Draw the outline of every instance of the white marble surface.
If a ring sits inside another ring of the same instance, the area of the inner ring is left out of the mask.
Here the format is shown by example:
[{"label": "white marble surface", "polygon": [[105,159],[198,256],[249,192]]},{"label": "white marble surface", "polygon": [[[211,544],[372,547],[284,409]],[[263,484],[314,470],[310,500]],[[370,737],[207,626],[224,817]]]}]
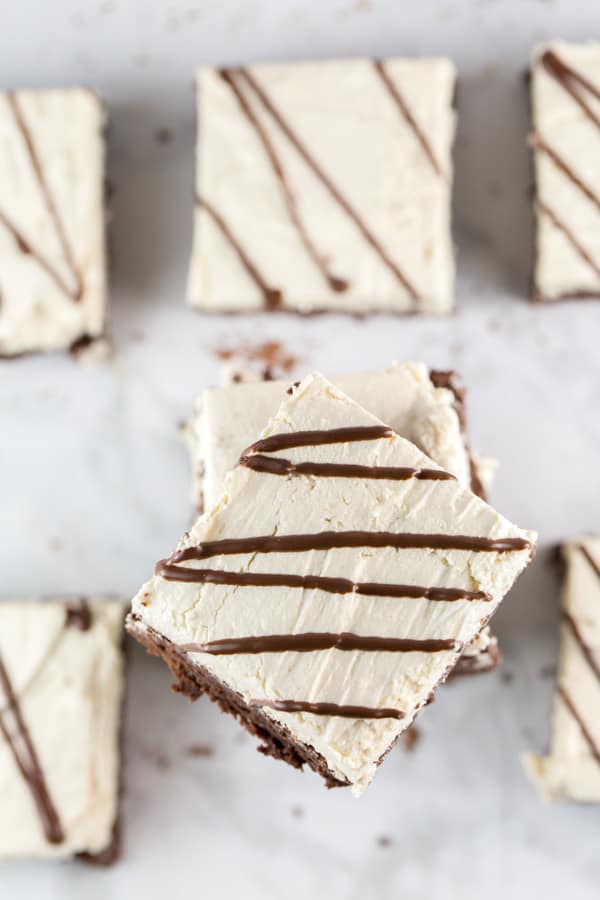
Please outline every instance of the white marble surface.
[{"label": "white marble surface", "polygon": [[[595,3],[571,0],[422,0],[417,6],[386,0],[273,0],[234,2],[19,1],[3,8],[0,82],[4,87],[86,82],[104,93],[111,107],[110,172],[114,184],[112,321],[116,356],[110,364],[83,368],[64,357],[31,358],[0,366],[0,560],[3,595],[106,589],[131,594],[188,523],[189,465],[175,430],[198,389],[218,378],[214,349],[226,343],[278,339],[303,359],[298,369],[348,370],[409,357],[460,370],[469,384],[473,442],[502,461],[493,500],[511,519],[541,532],[541,552],[496,619],[506,658],[503,672],[447,686],[421,718],[422,738],[412,754],[397,748],[363,800],[324,790],[317,778],[262,758],[237,726],[204,700],[192,706],[168,693],[169,676],[161,664],[132,647],[127,710],[123,861],[110,871],[91,870],[80,864],[0,866],[0,896],[62,898],[198,896],[303,897],[455,900],[545,897],[598,898],[600,878],[597,844],[600,810],[573,806],[545,809],[520,770],[519,752],[545,746],[556,650],[559,586],[550,562],[550,547],[563,537],[599,528],[600,302],[537,308],[526,303],[531,252],[526,97],[523,76],[531,43],[553,35],[581,39],[599,34],[600,16]],[[238,62],[253,58],[448,52],[460,66],[459,131],[457,147],[456,236],[459,249],[459,311],[450,321],[386,319],[202,318],[182,306],[192,216],[193,69],[201,61]],[[210,758],[192,758],[185,750],[198,741],[216,749]],[[154,133],[163,126],[173,131],[172,143],[158,144]]]}]

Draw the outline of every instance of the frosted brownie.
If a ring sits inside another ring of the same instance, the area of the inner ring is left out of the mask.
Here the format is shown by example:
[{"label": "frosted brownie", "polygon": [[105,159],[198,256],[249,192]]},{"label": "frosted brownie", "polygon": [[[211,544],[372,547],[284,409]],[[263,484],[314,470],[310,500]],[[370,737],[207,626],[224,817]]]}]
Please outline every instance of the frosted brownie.
[{"label": "frosted brownie", "polygon": [[[384,370],[347,375],[336,380],[337,384],[355,400],[454,474],[476,493],[483,494],[482,481],[469,449],[466,430],[465,391],[455,373],[431,371],[422,363],[403,363]],[[289,381],[255,381],[249,384],[231,384],[222,388],[205,390],[197,399],[194,411],[184,431],[190,453],[193,476],[193,499],[197,510],[213,507],[221,493],[227,472],[235,466],[240,454],[275,412],[289,387]],[[492,671],[501,662],[501,653],[496,639],[487,626],[475,642],[466,648],[453,674],[474,674]]]},{"label": "frosted brownie", "polygon": [[187,296],[191,305],[212,312],[284,309],[306,313],[327,310],[367,313],[373,311],[447,313],[453,308],[454,264],[450,225],[452,171],[451,150],[455,127],[454,109],[455,68],[448,59],[390,59],[380,62],[364,59],[263,64],[227,69],[201,68],[198,77],[198,149],[197,153],[195,232]]},{"label": "frosted brownie", "polygon": [[531,84],[534,132],[531,139],[534,155],[536,190],[536,256],[534,276],[534,296],[536,300],[549,301],[571,297],[600,296],[600,43],[576,44],[555,41],[537,48],[533,59]]},{"label": "frosted brownie", "polygon": [[0,358],[35,351],[51,351],[80,346],[100,336],[104,331],[106,298],[104,215],[104,109],[97,95],[83,89],[0,92]]},{"label": "frosted brownie", "polygon": [[39,602],[19,601],[0,602],[0,820],[0,859],[23,858],[64,858],[81,856],[90,861],[107,864],[116,858],[120,762],[119,739],[124,673],[122,646],[124,610],[117,601],[54,601]]},{"label": "frosted brownie", "polygon": [[552,801],[567,799],[583,802],[600,803],[600,537],[582,539],[563,547],[563,555],[566,565],[566,575],[564,587],[560,658],[553,721],[553,736],[549,755],[545,757],[527,756],[526,763],[527,769],[545,798]]},{"label": "frosted brownie", "polygon": [[178,689],[192,698],[206,692],[263,739],[268,751],[299,767],[306,761],[331,783],[349,785],[360,795],[374,776],[378,763],[455,665],[465,645],[474,639],[532,556],[535,535],[517,529],[442,468],[317,374],[298,385],[225,481],[223,494],[212,510],[201,517],[134,599],[128,627],[134,636],[168,663],[178,680]]}]

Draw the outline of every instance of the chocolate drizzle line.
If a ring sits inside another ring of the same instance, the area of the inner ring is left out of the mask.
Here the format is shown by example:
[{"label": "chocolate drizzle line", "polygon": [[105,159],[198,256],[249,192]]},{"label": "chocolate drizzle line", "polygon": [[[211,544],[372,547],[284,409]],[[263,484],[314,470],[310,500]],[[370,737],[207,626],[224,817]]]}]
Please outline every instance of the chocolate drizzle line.
[{"label": "chocolate drizzle line", "polygon": [[460,650],[462,646],[461,642],[453,639],[428,639],[420,640],[412,639],[356,635],[351,633],[305,632],[307,633],[253,636],[215,640],[203,643],[188,643],[178,645],[183,651],[216,655],[226,655],[291,652],[312,652],[333,649],[341,651],[419,652],[434,653]]},{"label": "chocolate drizzle line", "polygon": [[[54,279],[60,285],[62,290],[76,302],[81,300],[83,289],[80,275],[60,215],[46,179],[40,159],[35,146],[31,132],[26,122],[16,94],[12,92],[7,95],[7,101],[12,111],[16,123],[25,145],[40,192],[49,215],[52,221],[65,259],[74,279],[75,286],[74,290],[69,289],[59,276],[58,282],[55,272]],[[40,256],[29,248],[29,252],[40,262]],[[47,263],[44,267],[48,272]]]},{"label": "chocolate drizzle line", "polygon": [[415,303],[419,302],[421,298],[411,282],[389,255],[381,243],[349,201],[340,191],[295,132],[254,77],[247,69],[238,68],[228,70],[246,83],[283,133],[293,145],[301,157],[337,204],[353,222],[362,235],[364,239],[378,255],[383,264],[388,268],[402,285]]},{"label": "chocolate drizzle line", "polygon": [[598,680],[600,681],[600,665],[597,661],[594,656],[593,650],[585,640],[581,631],[575,619],[570,614],[565,612],[563,616],[564,621],[570,628],[589,666]]},{"label": "chocolate drizzle line", "polygon": [[66,604],[66,627],[74,627],[83,632],[88,631],[92,625],[92,613],[86,598],[82,597],[77,601]]},{"label": "chocolate drizzle line", "polygon": [[394,435],[393,430],[387,426],[358,426],[321,430],[309,430],[275,434],[259,440],[248,447],[242,454],[243,458],[252,453],[265,453],[305,446],[317,446],[341,443],[350,443],[388,438]]},{"label": "chocolate drizzle line", "polygon": [[73,293],[60,274],[41,252],[34,248],[25,237],[0,209],[0,222],[11,235],[15,241],[20,252],[26,255],[30,255],[65,295],[71,299],[75,300],[76,298]]},{"label": "chocolate drizzle line", "polygon": [[275,310],[281,306],[283,296],[281,290],[271,287],[266,281],[255,264],[250,258],[246,250],[234,234],[221,215],[202,195],[196,194],[196,204],[204,209],[213,221],[235,252],[246,271],[261,292],[267,309]]},{"label": "chocolate drizzle line", "polygon": [[260,122],[236,81],[235,70],[227,69],[220,69],[219,74],[234,94],[244,115],[254,130],[264,149],[280,187],[290,217],[308,254],[319,270],[333,292],[345,292],[349,286],[347,281],[333,275],[330,271],[326,257],[318,250],[307,229],[299,213],[297,200],[284,171],[281,161],[274,146],[269,137],[267,132]]},{"label": "chocolate drizzle line", "polygon": [[574,250],[600,279],[600,267],[588,252],[568,226],[558,217],[554,211],[539,199],[537,199],[536,204],[537,210],[547,216],[557,230],[561,232],[571,245]]},{"label": "chocolate drizzle line", "polygon": [[326,702],[315,702],[288,700],[257,699],[249,701],[249,706],[256,707],[268,707],[280,711],[293,713],[298,712],[306,712],[317,715],[350,718],[373,719],[382,719],[386,718],[401,719],[405,717],[405,712],[392,708],[380,708],[352,705],[343,705]]},{"label": "chocolate drizzle line", "polygon": [[441,177],[443,176],[442,168],[435,155],[432,147],[425,134],[411,112],[397,85],[392,79],[388,73],[382,61],[374,60],[373,63],[374,68],[388,92],[417,139],[436,174]]},{"label": "chocolate drizzle line", "polygon": [[293,589],[316,590],[334,594],[352,594],[366,596],[392,597],[401,599],[410,598],[421,598],[439,602],[470,601],[489,602],[493,599],[490,594],[482,591],[471,591],[458,588],[427,587],[416,585],[406,585],[365,582],[356,582],[343,578],[311,575],[241,572],[193,568],[171,564],[167,561],[161,561],[156,565],[155,574],[166,580],[188,583],[206,583],[222,585],[264,587],[285,587]]},{"label": "chocolate drizzle line", "polygon": [[478,552],[512,552],[532,549],[531,543],[524,538],[510,537],[493,539],[475,536],[435,534],[352,531],[328,531],[311,534],[287,535],[271,535],[234,539],[226,539],[203,543],[177,551],[169,558],[168,563],[176,563],[194,559],[201,560],[217,556],[256,553],[270,553],[305,552],[313,550],[327,550],[345,548],[377,548],[451,550]]},{"label": "chocolate drizzle line", "polygon": [[16,734],[12,735],[4,719],[7,713],[0,713],[0,730],[13,754],[17,766],[24,780],[28,786],[37,809],[46,839],[50,844],[58,844],[64,841],[64,834],[57,811],[51,799],[45,777],[28,729],[23,717],[6,669],[0,657],[0,687],[5,696],[8,706],[8,714],[11,714],[16,726]]},{"label": "chocolate drizzle line", "polygon": [[600,197],[588,185],[584,183],[569,165],[556,151],[556,150],[546,143],[540,135],[535,134],[530,137],[530,144],[533,149],[546,155],[554,164],[599,210],[600,208]]},{"label": "chocolate drizzle line", "polygon": [[578,90],[579,86],[600,101],[600,89],[584,76],[569,66],[552,51],[548,49],[541,57],[540,61],[544,68],[572,98],[580,107],[591,121],[600,129],[600,119]]},{"label": "chocolate drizzle line", "polygon": [[592,556],[588,549],[583,545],[579,545],[579,549],[582,554],[598,577],[600,580],[600,566]]},{"label": "chocolate drizzle line", "polygon": [[571,698],[564,688],[559,686],[557,690],[562,699],[572,716],[578,724],[583,736],[587,743],[594,758],[600,765],[600,748],[596,743],[593,736],[588,729],[585,722],[576,708]]},{"label": "chocolate drizzle line", "polygon": [[444,480],[457,480],[454,476],[442,470],[424,468],[373,466],[363,465],[304,462],[294,463],[290,460],[257,454],[240,457],[240,465],[258,472],[279,475],[286,475],[293,474],[326,477],[333,477],[360,478],[382,480],[408,480],[412,479],[437,481]]}]

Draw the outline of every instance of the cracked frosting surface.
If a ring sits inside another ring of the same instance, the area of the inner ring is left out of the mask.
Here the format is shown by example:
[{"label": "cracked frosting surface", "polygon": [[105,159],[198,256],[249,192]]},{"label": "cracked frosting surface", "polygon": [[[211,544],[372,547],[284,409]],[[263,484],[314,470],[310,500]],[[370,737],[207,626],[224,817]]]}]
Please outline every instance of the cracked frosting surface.
[{"label": "cracked frosting surface", "polygon": [[[49,843],[29,783],[23,778],[5,734],[0,734],[0,858],[66,858],[82,852],[98,854],[111,845],[117,813],[120,764],[119,739],[123,685],[123,606],[115,601],[92,601],[87,605],[91,613],[91,626],[86,630],[68,622],[65,601],[36,602],[23,600],[0,602],[0,660],[6,672],[35,752],[63,833],[62,842]],[[13,736],[18,734],[5,688],[0,683],[0,721]]]},{"label": "cracked frosting surface", "polygon": [[66,349],[83,337],[98,337],[104,329],[106,297],[104,226],[104,109],[99,97],[85,89],[0,92],[0,356],[34,351]]},{"label": "cracked frosting surface", "polygon": [[[197,522],[180,544],[179,551],[219,539],[355,531],[457,535],[517,539],[520,549],[509,552],[476,552],[460,549],[341,548],[297,553],[246,553],[209,559],[201,565],[241,573],[282,573],[350,578],[354,581],[434,586],[488,592],[489,599],[446,602],[406,597],[339,595],[313,590],[185,583],[154,576],[133,600],[133,611],[143,627],[148,625],[178,645],[244,636],[325,632],[461,642],[439,652],[325,651],[219,655],[190,649],[190,658],[205,667],[249,702],[256,698],[284,698],[402,709],[405,718],[366,719],[284,712],[265,707],[263,712],[286,726],[296,739],[317,749],[336,778],[349,783],[359,795],[373,778],[379,759],[407,726],[458,657],[463,644],[471,642],[529,560],[535,535],[519,530],[454,479],[392,481],[367,478],[294,476],[281,477],[239,466],[227,476],[220,502]],[[320,376],[310,376],[284,401],[262,436],[324,428],[380,426],[380,422]],[[440,468],[412,444],[391,432],[385,439],[287,449],[283,455],[295,463],[307,462],[364,465]],[[185,567],[197,568],[196,561],[187,561]]]},{"label": "cracked frosting surface", "polygon": [[563,592],[563,613],[559,665],[553,716],[551,748],[547,756],[526,755],[525,761],[526,768],[544,798],[550,801],[570,799],[581,802],[600,803],[600,537],[593,537],[567,544],[562,550],[567,569]]},{"label": "cracked frosting surface", "polygon": [[198,76],[198,135],[195,230],[187,296],[190,304],[209,311],[260,309],[265,306],[308,312],[325,309],[364,312],[378,311],[448,313],[453,307],[454,260],[450,230],[451,150],[455,127],[454,97],[455,69],[449,59],[389,59],[380,64],[361,58],[349,60],[259,64],[232,70],[201,69]]}]

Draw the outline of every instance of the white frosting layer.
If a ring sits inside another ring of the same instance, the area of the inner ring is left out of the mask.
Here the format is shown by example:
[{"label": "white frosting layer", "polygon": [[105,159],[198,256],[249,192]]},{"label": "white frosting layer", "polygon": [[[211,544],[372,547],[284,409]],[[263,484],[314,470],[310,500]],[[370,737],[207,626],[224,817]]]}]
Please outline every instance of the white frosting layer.
[{"label": "white frosting layer", "polygon": [[[220,215],[267,283],[283,292],[283,306],[304,312],[325,309],[365,312],[378,310],[446,313],[453,307],[454,260],[450,230],[451,148],[455,126],[453,103],[456,70],[448,59],[389,59],[384,67],[432,149],[443,174],[437,173],[410,124],[397,106],[370,59],[253,65],[247,69],[291,128],[422,298],[417,304],[307,164],[242,77],[235,81],[271,142],[310,239],[327,261],[332,274],[350,283],[343,293],[332,290],[310,255],[290,215],[285,196],[265,148],[231,88],[214,68],[202,68],[198,80],[199,140],[196,177],[197,191]],[[197,207],[188,292],[189,303],[210,311],[259,309],[264,305],[263,295],[209,212]]]},{"label": "white frosting layer", "polygon": [[[64,349],[83,336],[96,337],[103,331],[105,316],[106,290],[104,228],[104,175],[103,106],[97,95],[82,89],[38,91],[20,91],[13,95],[0,94],[0,356],[32,351]],[[41,185],[11,98],[16,104],[33,147],[50,199],[50,205]],[[68,259],[50,206],[54,207],[74,262],[74,270]],[[7,219],[35,252],[23,252],[3,217]],[[49,275],[38,255],[53,269],[64,284],[64,289]],[[74,299],[79,281],[82,289],[81,299]]]},{"label": "white frosting layer", "polygon": [[[600,210],[590,197],[574,182],[548,153],[539,150],[534,153],[537,197],[548,210],[538,210],[537,219],[535,282],[536,292],[540,299],[550,300],[583,292],[600,293],[600,275],[573,245],[556,220],[566,227],[589,256],[600,266]],[[600,198],[600,130],[577,102],[543,66],[539,59],[545,51],[552,51],[559,59],[600,89],[600,43],[576,44],[557,41],[536,48],[532,69],[532,96],[534,133],[562,160],[580,181]],[[596,116],[600,118],[600,101],[589,91],[574,82],[574,88]]]},{"label": "white frosting layer", "polygon": [[[119,736],[124,673],[121,645],[123,634],[123,606],[115,601],[90,603],[94,622],[89,630],[83,631],[74,626],[66,627],[65,603],[16,601],[0,603],[0,656],[7,671],[43,771],[51,798],[60,820],[66,840],[59,844],[48,844],[29,787],[18,770],[13,753],[0,733],[0,858],[65,858],[81,852],[100,853],[111,844],[118,809],[119,763]],[[0,684],[0,714],[8,726],[7,701]]]},{"label": "white frosting layer", "polygon": [[[561,644],[557,694],[555,700],[551,749],[547,757],[525,756],[525,765],[543,796],[550,801],[570,799],[582,802],[600,802],[600,679],[568,619],[561,624]],[[600,576],[581,549],[583,546],[600,570],[600,538],[586,538],[566,546],[563,551],[567,568],[563,597],[563,611],[574,622],[580,637],[596,667],[600,672]]]},{"label": "white frosting layer", "polygon": [[[415,444],[441,466],[456,475],[465,486],[470,484],[469,460],[454,403],[455,399],[451,390],[433,387],[429,369],[422,363],[396,364],[386,370],[359,373],[336,378],[336,384],[360,405],[389,425],[399,434]],[[203,391],[197,400],[194,412],[185,430],[194,474],[194,500],[198,508],[203,501],[206,509],[213,506],[221,495],[226,474],[236,463],[242,451],[253,441],[284,399],[290,380],[239,384]]]},{"label": "white frosting layer", "polygon": [[[504,553],[475,553],[463,551],[370,549],[364,548],[297,553],[249,554],[203,560],[200,566],[228,570],[340,576],[354,580],[453,587],[490,592],[493,601],[432,602],[427,600],[326,594],[318,590],[240,588],[150,579],[133,601],[133,611],[144,626],[150,626],[177,644],[251,635],[327,631],[420,639],[443,638],[471,642],[529,560],[529,550]],[[196,652],[190,656],[248,700],[263,697],[399,708],[407,713],[405,719],[364,720],[265,710],[266,714],[288,727],[299,740],[314,747],[324,757],[331,772],[360,794],[375,775],[378,760],[413,718],[449,667],[455,664],[459,651],[396,653],[329,650],[324,652],[217,656]],[[456,481],[388,481],[349,478],[279,477],[237,467],[227,477],[220,502],[196,523],[180,547],[228,537],[295,534],[352,530],[533,537],[515,527]],[[286,399],[263,434],[379,424],[378,420],[320,376],[310,376]],[[283,455],[296,462],[306,460],[371,465],[437,467],[413,445],[397,435],[379,440],[285,450]]]}]

